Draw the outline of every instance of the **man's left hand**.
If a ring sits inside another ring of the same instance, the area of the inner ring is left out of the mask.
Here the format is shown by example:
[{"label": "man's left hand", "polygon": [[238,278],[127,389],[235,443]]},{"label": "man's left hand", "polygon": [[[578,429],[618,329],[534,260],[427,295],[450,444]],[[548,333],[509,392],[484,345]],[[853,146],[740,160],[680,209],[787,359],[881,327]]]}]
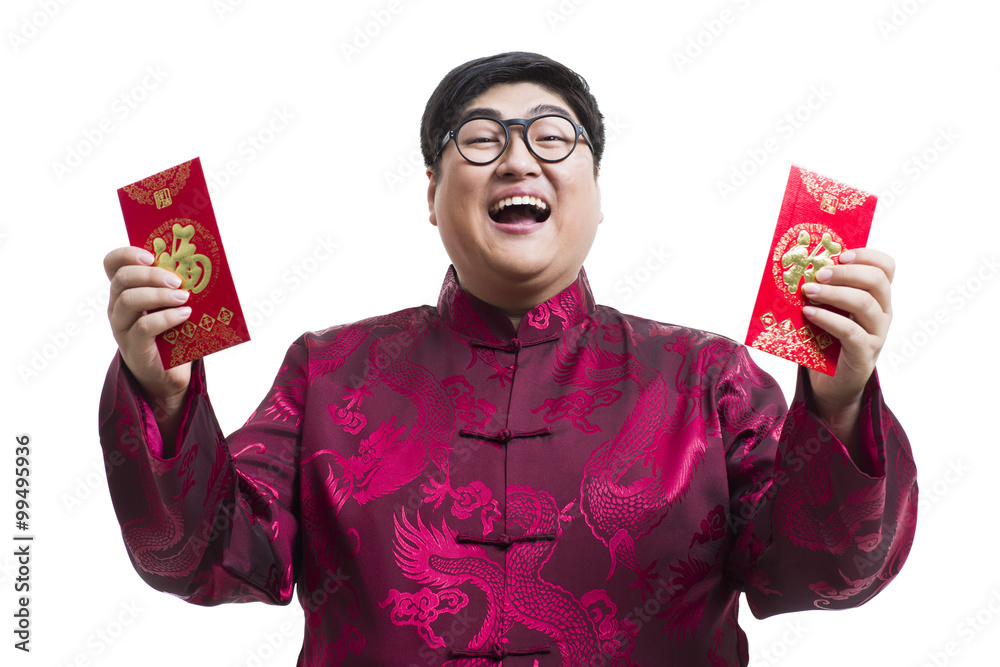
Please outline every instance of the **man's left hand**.
[{"label": "man's left hand", "polygon": [[884,344],[891,319],[891,283],[895,269],[895,261],[888,255],[875,249],[859,248],[841,253],[838,265],[823,269],[816,273],[816,282],[803,285],[803,294],[815,303],[836,307],[848,314],[842,314],[820,307],[807,306],[802,310],[805,318],[838,338],[842,346],[835,377],[809,370],[809,375],[815,401],[820,415],[845,445],[856,442],[862,395],[866,384],[874,371],[876,360]]}]

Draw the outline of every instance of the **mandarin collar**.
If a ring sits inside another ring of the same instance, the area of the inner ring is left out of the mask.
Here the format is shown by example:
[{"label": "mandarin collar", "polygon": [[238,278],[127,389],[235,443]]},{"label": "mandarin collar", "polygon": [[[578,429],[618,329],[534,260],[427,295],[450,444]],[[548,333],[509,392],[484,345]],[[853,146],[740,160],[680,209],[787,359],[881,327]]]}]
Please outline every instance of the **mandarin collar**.
[{"label": "mandarin collar", "polygon": [[596,319],[597,313],[596,304],[585,272],[582,266],[575,281],[558,294],[530,309],[521,320],[516,332],[510,319],[501,309],[478,298],[459,285],[453,264],[448,269],[439,297],[437,307],[440,315],[450,327],[460,334],[486,346],[506,347],[516,338],[521,346],[558,339],[562,334],[586,321]]}]

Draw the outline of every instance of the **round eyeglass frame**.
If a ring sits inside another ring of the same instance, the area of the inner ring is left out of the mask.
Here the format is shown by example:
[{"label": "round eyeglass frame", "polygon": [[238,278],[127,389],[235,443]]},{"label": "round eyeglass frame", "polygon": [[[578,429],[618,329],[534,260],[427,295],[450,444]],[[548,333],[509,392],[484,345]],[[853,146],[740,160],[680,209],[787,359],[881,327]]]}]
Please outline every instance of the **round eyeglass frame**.
[{"label": "round eyeglass frame", "polygon": [[[548,113],[528,119],[518,118],[503,120],[488,116],[478,116],[465,119],[455,128],[446,133],[439,146],[435,160],[439,157],[450,141],[454,141],[458,153],[469,163],[477,165],[488,165],[500,158],[506,150],[510,142],[511,134],[510,125],[522,125],[522,137],[527,148],[534,157],[546,163],[556,163],[567,159],[575,150],[578,144],[579,136],[583,136],[588,146],[591,147],[591,141],[584,127],[562,114]],[[461,150],[457,142],[458,133],[465,124],[476,120],[490,120],[503,126],[505,133],[505,142],[498,154],[493,158],[485,162],[477,162],[467,157]],[[531,125],[538,119],[556,117],[567,121],[575,128],[575,135],[573,145],[565,156],[557,159],[544,158],[536,153],[527,137],[527,133]]]}]

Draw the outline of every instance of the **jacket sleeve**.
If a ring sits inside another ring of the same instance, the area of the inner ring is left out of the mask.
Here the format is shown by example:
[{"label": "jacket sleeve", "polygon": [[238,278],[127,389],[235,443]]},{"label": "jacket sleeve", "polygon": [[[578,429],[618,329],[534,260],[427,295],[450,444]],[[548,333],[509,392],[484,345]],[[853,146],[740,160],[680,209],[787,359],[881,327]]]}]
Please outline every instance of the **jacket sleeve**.
[{"label": "jacket sleeve", "polygon": [[863,393],[860,421],[861,461],[855,461],[814,411],[807,373],[801,367],[795,397],[787,412],[781,390],[750,359],[744,347],[737,350],[720,376],[716,392],[722,433],[727,446],[731,519],[736,541],[726,573],[745,592],[751,611],[759,618],[785,612],[814,608],[838,609],[859,606],[875,595],[898,574],[909,552],[915,532],[917,505],[916,468],[907,438],[895,417],[884,404],[875,373]]},{"label": "jacket sleeve", "polygon": [[152,408],[119,355],[110,365],[100,403],[99,428],[111,496],[128,554],[138,574],[151,586],[197,604],[212,605],[224,602],[258,600],[283,605],[291,601],[298,555],[298,509],[297,474],[301,423],[305,400],[305,349],[300,339],[289,350],[270,391],[246,424],[228,439],[223,437],[207,394],[202,362],[195,362],[174,452],[166,459]]}]

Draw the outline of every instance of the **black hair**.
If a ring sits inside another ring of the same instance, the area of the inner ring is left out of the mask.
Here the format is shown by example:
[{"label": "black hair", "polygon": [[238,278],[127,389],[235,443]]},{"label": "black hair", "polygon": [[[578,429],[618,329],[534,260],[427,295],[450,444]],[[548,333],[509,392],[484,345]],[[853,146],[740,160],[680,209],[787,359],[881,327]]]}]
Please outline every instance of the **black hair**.
[{"label": "black hair", "polygon": [[453,69],[443,78],[427,102],[421,123],[421,148],[426,166],[437,172],[440,166],[439,145],[446,133],[456,125],[461,114],[470,101],[498,84],[527,82],[534,83],[561,97],[568,103],[589,136],[594,157],[595,175],[599,167],[605,141],[603,117],[585,79],[569,68],[545,56],[526,52],[509,52],[472,60]]}]

